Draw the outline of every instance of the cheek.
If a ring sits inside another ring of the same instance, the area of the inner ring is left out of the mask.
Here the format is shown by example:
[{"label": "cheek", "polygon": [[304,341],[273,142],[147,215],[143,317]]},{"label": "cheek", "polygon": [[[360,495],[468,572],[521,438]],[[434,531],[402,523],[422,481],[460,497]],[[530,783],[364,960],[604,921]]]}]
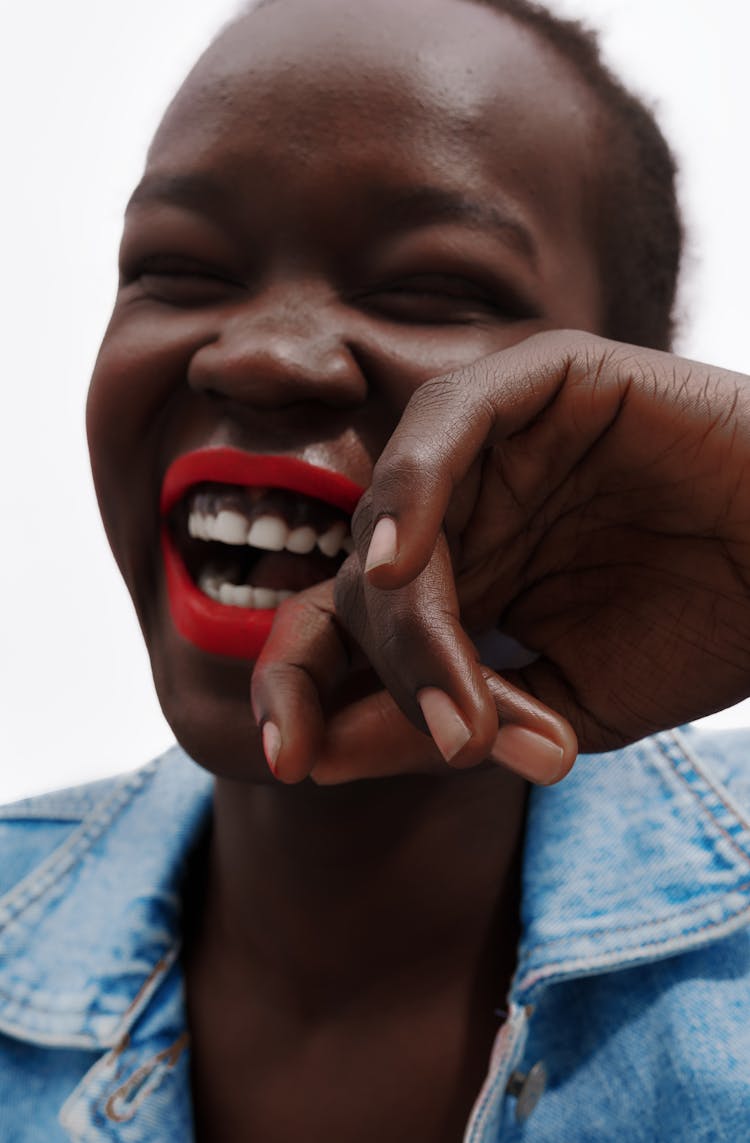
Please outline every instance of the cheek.
[{"label": "cheek", "polygon": [[159,457],[156,442],[161,412],[181,383],[183,354],[178,345],[161,343],[119,323],[116,314],[105,336],[92,376],[86,408],[86,425],[93,478],[101,515],[111,548],[140,614],[142,609],[138,602],[147,573],[146,551],[158,542],[158,487]]},{"label": "cheek", "polygon": [[155,317],[143,317],[138,320],[124,317],[116,310],[104,338],[95,366],[90,388],[87,412],[87,422],[90,439],[94,447],[101,435],[119,438],[142,429],[152,423],[173,393],[184,385],[190,359],[199,347],[213,335],[208,331],[202,338],[194,323],[178,319],[166,322]]},{"label": "cheek", "polygon": [[[366,370],[374,397],[357,429],[360,440],[366,443],[370,461],[374,465],[397,424],[413,393],[423,384],[436,377],[466,369],[466,385],[471,383],[470,365],[489,355],[509,348],[529,337],[551,327],[552,323],[536,319],[527,321],[482,326],[468,325],[409,327],[389,331],[389,335],[358,348],[361,362]],[[480,471],[476,465],[464,481],[450,509],[447,522],[450,531],[460,533],[465,525],[469,510],[475,502]]]},{"label": "cheek", "polygon": [[523,322],[465,325],[441,325],[416,327],[390,328],[387,334],[360,348],[360,358],[371,386],[386,398],[393,414],[398,418],[416,389],[430,379],[465,368],[492,353],[506,349],[547,328],[550,324],[540,320]]},{"label": "cheek", "polygon": [[141,471],[153,480],[158,466],[156,442],[171,402],[187,391],[185,379],[190,360],[197,348],[212,336],[211,331],[196,329],[195,321],[185,321],[180,316],[168,322],[144,316],[137,319],[116,309],[101,346],[90,384],[86,413],[86,426],[94,480],[106,525],[123,506],[125,492],[128,500],[132,499]]}]

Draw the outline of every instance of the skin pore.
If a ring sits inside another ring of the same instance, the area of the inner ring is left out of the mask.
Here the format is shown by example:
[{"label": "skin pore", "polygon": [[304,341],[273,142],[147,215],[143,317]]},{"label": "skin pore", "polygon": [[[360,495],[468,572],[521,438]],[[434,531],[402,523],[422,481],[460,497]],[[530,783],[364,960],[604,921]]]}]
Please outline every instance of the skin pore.
[{"label": "skin pore", "polygon": [[518,934],[518,862],[527,789],[520,778],[499,767],[352,784],[338,789],[280,785],[268,771],[248,696],[252,665],[207,654],[178,636],[170,618],[159,551],[158,489],[167,465],[188,449],[227,445],[253,452],[281,452],[342,472],[366,488],[376,460],[414,390],[424,381],[549,328],[599,329],[599,287],[587,219],[596,178],[588,166],[597,108],[583,85],[532,34],[480,6],[455,0],[378,0],[354,11],[344,0],[282,0],[244,18],[214,43],[179,92],[157,135],[126,218],[120,291],[92,381],[88,421],[97,490],[110,541],[136,605],[164,711],[184,749],[218,777],[212,828],[187,891],[190,922],[185,956],[198,1139],[452,1140],[459,1138],[483,1078],[510,977]]}]

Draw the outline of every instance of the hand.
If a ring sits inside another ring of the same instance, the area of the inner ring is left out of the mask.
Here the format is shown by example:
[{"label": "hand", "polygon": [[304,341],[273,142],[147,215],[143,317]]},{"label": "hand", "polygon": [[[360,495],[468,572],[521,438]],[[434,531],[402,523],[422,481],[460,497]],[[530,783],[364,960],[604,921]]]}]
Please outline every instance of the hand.
[{"label": "hand", "polygon": [[[450,763],[459,768],[486,760],[487,766],[501,763],[531,781],[548,784],[565,776],[576,758],[577,745],[572,729],[563,719],[477,661],[477,656],[460,626],[456,608],[449,612],[443,600],[440,605],[444,620],[453,628],[469,667],[464,696],[466,709],[472,702],[473,725],[450,704],[441,735],[440,694],[418,687],[422,705],[416,704],[413,722],[406,717],[337,617],[334,600],[334,580],[329,580],[294,596],[281,605],[270,636],[251,677],[253,712],[263,731],[263,743],[272,772],[284,782],[298,782],[310,775],[317,784],[332,784],[407,773],[446,773],[446,744],[457,730],[460,744]],[[442,676],[446,666],[426,658],[426,678]],[[353,578],[360,577],[357,555],[350,557]],[[416,645],[411,677],[420,678]],[[436,743],[429,735],[422,710],[427,713]]]},{"label": "hand", "polygon": [[[359,561],[351,558],[337,576],[333,630],[344,623],[413,725],[426,728],[417,697],[424,687],[444,693],[472,733],[451,761],[466,766],[485,758],[498,715],[497,678],[480,669],[466,633],[496,625],[538,653],[535,663],[505,676],[505,704],[520,704],[524,693],[538,720],[533,727],[561,745],[565,724],[544,710],[551,707],[571,723],[585,750],[607,749],[736,701],[746,695],[750,652],[750,522],[748,378],[583,334],[546,333],[419,387],[380,459],[353,521]],[[517,708],[498,712],[522,727],[529,711]],[[573,762],[563,744],[564,762],[554,780]],[[369,547],[371,571],[361,571]]]},{"label": "hand", "polygon": [[[409,721],[336,616],[333,579],[300,593],[281,606],[269,638],[253,672],[253,711],[262,728],[265,752],[274,774],[283,782],[299,782],[310,775],[321,786],[400,774],[446,773],[445,743],[441,751],[428,733],[418,705],[415,721]],[[484,749],[477,745],[477,719],[469,753],[461,750],[452,761],[455,766],[471,766],[486,758],[486,765],[502,764],[534,782],[551,783],[566,775],[576,756],[576,738],[567,722],[480,664],[476,676],[484,710],[479,709],[479,718],[484,717]],[[448,712],[448,736],[455,728],[455,712]],[[462,743],[471,732],[459,718]],[[432,729],[438,731],[433,701],[431,708]],[[470,665],[476,663],[477,653],[466,652]],[[466,641],[456,617],[457,636]],[[429,709],[430,697],[421,699]]]}]

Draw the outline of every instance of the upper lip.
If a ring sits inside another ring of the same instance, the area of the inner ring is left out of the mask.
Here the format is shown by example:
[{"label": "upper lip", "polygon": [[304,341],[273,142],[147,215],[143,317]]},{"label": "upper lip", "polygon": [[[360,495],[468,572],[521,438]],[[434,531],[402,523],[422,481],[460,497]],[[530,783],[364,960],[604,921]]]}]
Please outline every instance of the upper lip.
[{"label": "upper lip", "polygon": [[351,516],[363,491],[361,487],[341,473],[312,464],[297,457],[273,454],[249,453],[233,447],[222,446],[195,450],[177,457],[164,474],[159,507],[164,518],[191,487],[206,482],[248,487],[269,487],[282,488],[325,501],[341,509]]}]

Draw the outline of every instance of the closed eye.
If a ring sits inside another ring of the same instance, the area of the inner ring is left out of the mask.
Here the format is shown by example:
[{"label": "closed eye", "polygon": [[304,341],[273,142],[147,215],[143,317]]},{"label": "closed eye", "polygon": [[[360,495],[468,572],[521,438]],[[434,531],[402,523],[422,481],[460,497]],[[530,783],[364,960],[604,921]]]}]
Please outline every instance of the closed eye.
[{"label": "closed eye", "polygon": [[134,267],[124,269],[122,279],[124,285],[137,284],[142,293],[148,297],[178,307],[195,307],[214,304],[235,295],[244,286],[219,268],[199,261],[178,256],[160,256],[144,258]]},{"label": "closed eye", "polygon": [[538,316],[536,309],[529,301],[512,291],[505,289],[492,289],[461,275],[435,274],[423,274],[388,282],[360,296],[360,303],[389,319],[420,324],[458,324],[481,320],[528,320]]}]

